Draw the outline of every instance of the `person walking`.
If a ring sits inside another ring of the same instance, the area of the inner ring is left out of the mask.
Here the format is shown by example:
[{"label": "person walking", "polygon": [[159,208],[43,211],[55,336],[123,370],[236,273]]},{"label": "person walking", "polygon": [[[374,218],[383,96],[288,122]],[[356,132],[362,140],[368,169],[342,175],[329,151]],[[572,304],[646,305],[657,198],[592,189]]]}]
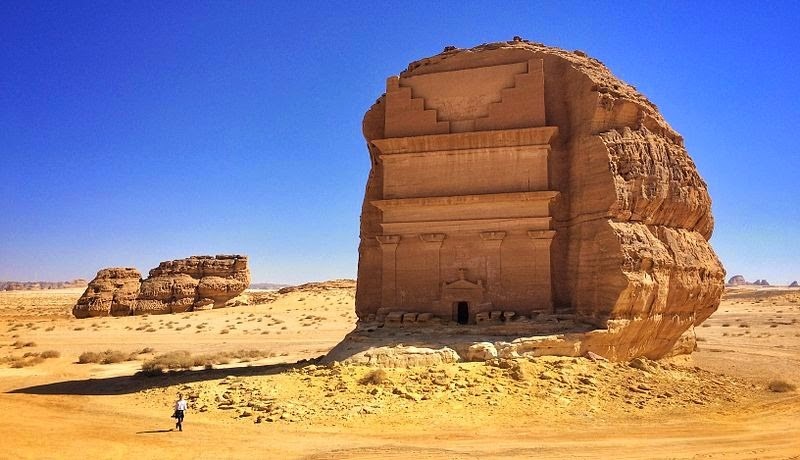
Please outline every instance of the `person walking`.
[{"label": "person walking", "polygon": [[175,404],[175,410],[173,416],[176,420],[176,428],[180,431],[182,431],[182,423],[184,419],[184,414],[188,407],[188,402],[184,399],[182,394],[178,394],[178,399]]}]

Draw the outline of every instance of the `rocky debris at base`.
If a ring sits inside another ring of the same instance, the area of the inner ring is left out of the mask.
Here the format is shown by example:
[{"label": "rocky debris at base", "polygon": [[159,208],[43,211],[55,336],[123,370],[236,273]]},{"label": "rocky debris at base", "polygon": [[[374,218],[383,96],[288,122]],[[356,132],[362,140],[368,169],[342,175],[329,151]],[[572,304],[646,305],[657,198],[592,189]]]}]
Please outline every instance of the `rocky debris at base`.
[{"label": "rocky debris at base", "polygon": [[347,360],[347,363],[379,365],[385,367],[429,366],[446,363],[453,363],[459,361],[460,357],[455,351],[448,347],[444,347],[437,349],[422,347],[396,345],[398,346],[377,347],[368,349],[350,356]]},{"label": "rocky debris at base", "polygon": [[[615,353],[613,331],[602,329],[577,329],[571,332],[552,334],[538,328],[537,323],[530,322],[524,328],[503,330],[478,326],[461,327],[433,326],[426,328],[414,328],[405,330],[387,327],[381,328],[361,325],[349,334],[323,358],[323,362],[339,361],[348,363],[377,364],[388,367],[401,367],[427,365],[448,362],[482,362],[496,357],[507,358],[551,356],[574,357],[586,357],[591,354],[596,358],[612,361],[625,361],[629,360]],[[696,347],[695,329],[690,327],[672,346],[669,356],[692,354]],[[394,345],[399,342],[404,342],[415,346]]]},{"label": "rocky debris at base", "polygon": [[250,284],[250,275],[247,257],[239,255],[219,255],[215,256],[198,256],[163,262],[149,272],[149,277],[143,280],[135,268],[107,268],[99,271],[73,309],[74,317],[81,318],[103,316],[118,316],[177,313],[240,305],[248,303],[246,299],[239,297]]},{"label": "rocky debris at base", "polygon": [[[324,366],[313,364],[286,370],[275,375],[230,376],[220,380],[153,388],[140,392],[141,403],[161,407],[169,403],[177,390],[187,394],[191,411],[214,414],[249,423],[310,423],[328,420],[346,421],[366,417],[397,417],[412,413],[453,414],[460,410],[489,416],[499,411],[512,418],[515,411],[544,416],[560,413],[605,417],[650,411],[655,413],[700,405],[720,408],[750,399],[756,388],[739,380],[710,373],[693,367],[638,358],[628,363],[614,363],[583,358],[548,357],[535,358],[494,358],[481,363],[442,363],[425,366],[394,368],[335,362]],[[380,372],[380,378],[364,378],[376,372]]]}]

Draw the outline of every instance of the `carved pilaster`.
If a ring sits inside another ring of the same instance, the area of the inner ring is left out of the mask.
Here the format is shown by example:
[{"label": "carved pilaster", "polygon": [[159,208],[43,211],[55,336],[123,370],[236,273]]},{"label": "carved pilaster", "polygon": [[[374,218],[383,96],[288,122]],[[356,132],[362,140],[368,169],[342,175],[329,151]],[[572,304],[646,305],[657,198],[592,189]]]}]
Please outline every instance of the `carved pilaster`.
[{"label": "carved pilaster", "polygon": [[490,291],[498,289],[500,287],[502,276],[502,259],[501,246],[506,235],[506,231],[486,231],[479,234],[488,255],[486,259],[486,278],[487,287]]},{"label": "carved pilaster", "polygon": [[556,232],[553,230],[532,230],[527,232],[532,242],[534,250],[534,269],[536,274],[536,278],[541,284],[541,288],[544,296],[541,300],[541,307],[545,308],[549,311],[553,310],[552,297],[551,266],[550,254],[552,241]]},{"label": "carved pilaster", "polygon": [[379,235],[375,237],[379,242],[381,246],[382,256],[382,291],[381,306],[385,308],[390,308],[396,306],[396,273],[397,269],[396,262],[396,250],[401,238],[399,235]]},{"label": "carved pilaster", "polygon": [[441,281],[441,247],[447,235],[443,233],[419,233],[420,240],[426,243],[424,247],[425,254],[422,259],[427,262],[432,279],[426,284],[430,290],[430,295],[437,298],[438,288]]}]

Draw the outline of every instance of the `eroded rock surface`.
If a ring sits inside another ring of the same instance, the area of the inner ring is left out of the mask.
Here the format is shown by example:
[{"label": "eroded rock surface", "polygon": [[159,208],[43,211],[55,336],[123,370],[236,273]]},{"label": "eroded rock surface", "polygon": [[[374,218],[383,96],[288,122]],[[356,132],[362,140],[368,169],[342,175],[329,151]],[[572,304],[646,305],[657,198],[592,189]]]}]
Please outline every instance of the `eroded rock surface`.
[{"label": "eroded rock surface", "polygon": [[250,276],[246,256],[232,255],[219,255],[214,257],[210,256],[194,256],[189,258],[163,262],[149,272],[149,277],[142,283],[134,314],[178,313],[188,311],[197,311],[223,307],[230,301],[238,296],[249,286]]},{"label": "eroded rock surface", "polygon": [[73,315],[77,318],[82,318],[104,316],[123,316],[130,315],[139,291],[141,276],[137,269],[117,267],[101,269],[96,276],[88,285],[86,289],[73,308]]},{"label": "eroded rock surface", "polygon": [[[601,62],[578,51],[570,52],[521,39],[463,49],[448,49],[438,55],[411,63],[399,76],[387,79],[387,90],[364,116],[363,129],[372,162],[362,210],[356,312],[362,322],[383,322],[431,313],[436,320],[472,325],[482,318],[532,322],[556,313],[575,314],[575,320],[597,328],[583,337],[577,355],[590,351],[611,359],[662,358],[677,345],[685,349],[681,336],[716,311],[723,291],[725,271],[708,242],[713,228],[710,195],[680,137],[663,118],[654,104],[630,85],[616,78]],[[565,344],[553,342],[554,354]]]},{"label": "eroded rock surface", "polygon": [[197,256],[164,262],[150,271],[147,279],[141,281],[139,272],[131,268],[121,269],[115,268],[101,270],[91,283],[73,311],[76,317],[101,316],[117,316],[176,313],[212,309],[244,303],[244,299],[236,299],[250,284],[250,274],[246,256],[236,255],[218,255],[214,256]]}]

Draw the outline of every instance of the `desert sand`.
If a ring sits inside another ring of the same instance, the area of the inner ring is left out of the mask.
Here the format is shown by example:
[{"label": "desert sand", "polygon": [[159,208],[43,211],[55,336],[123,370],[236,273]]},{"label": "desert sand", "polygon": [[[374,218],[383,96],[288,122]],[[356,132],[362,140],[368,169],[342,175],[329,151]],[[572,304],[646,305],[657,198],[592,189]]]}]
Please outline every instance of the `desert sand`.
[{"label": "desert sand", "polygon": [[[774,379],[800,384],[800,290],[746,287],[727,290],[719,310],[697,330],[699,349],[693,355],[631,364],[556,357],[438,365],[428,368],[382,369],[358,365],[322,365],[313,361],[335,345],[355,326],[353,283],[341,282],[309,286],[283,294],[267,291],[249,291],[253,305],[169,315],[74,319],[70,312],[82,289],[1,292],[0,301],[0,424],[3,458],[625,458],[800,458],[800,392],[770,392],[767,385]],[[232,352],[255,348],[268,358],[175,372],[153,377],[135,375],[145,360],[170,351],[185,350],[194,354]],[[80,353],[111,349],[130,354],[147,349],[132,361],[109,364],[77,364]],[[191,399],[184,432],[172,431],[171,404],[179,391]],[[61,355],[27,367],[11,367],[26,353],[39,353],[55,349]]]}]

